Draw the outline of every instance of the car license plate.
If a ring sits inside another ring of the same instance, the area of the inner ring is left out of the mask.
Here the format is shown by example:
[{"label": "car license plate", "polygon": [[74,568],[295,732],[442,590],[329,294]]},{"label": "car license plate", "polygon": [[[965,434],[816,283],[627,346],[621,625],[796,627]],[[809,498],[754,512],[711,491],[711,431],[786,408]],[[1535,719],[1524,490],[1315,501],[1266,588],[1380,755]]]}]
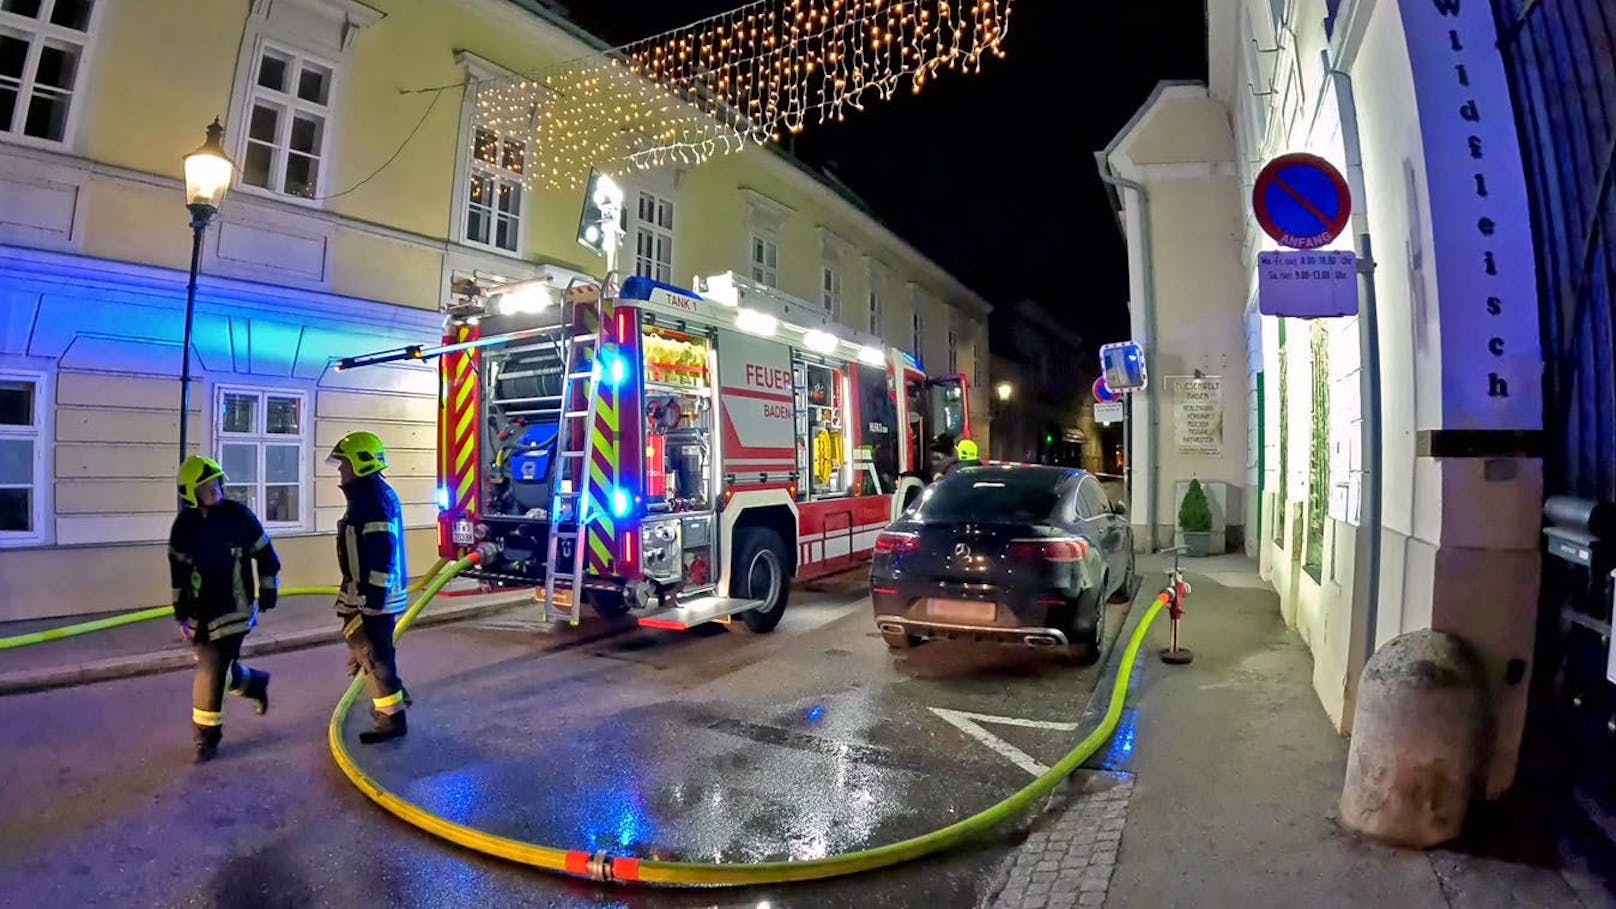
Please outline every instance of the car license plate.
[{"label": "car license plate", "polygon": [[453,542],[457,545],[468,546],[475,543],[473,523],[469,520],[461,519],[454,523],[452,534]]},{"label": "car license plate", "polygon": [[931,598],[926,601],[926,611],[929,616],[938,620],[974,624],[992,624],[996,614],[996,604],[991,602]]}]

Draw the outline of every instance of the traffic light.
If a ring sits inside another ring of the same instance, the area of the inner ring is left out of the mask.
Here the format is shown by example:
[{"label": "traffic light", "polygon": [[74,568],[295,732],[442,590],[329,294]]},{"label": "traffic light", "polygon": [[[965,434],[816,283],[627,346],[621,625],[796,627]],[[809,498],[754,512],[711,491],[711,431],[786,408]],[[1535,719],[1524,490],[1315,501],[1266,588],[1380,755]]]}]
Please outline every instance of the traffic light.
[{"label": "traffic light", "polygon": [[1046,445],[1053,445],[1054,437],[1052,433],[1046,433],[1045,440]]}]

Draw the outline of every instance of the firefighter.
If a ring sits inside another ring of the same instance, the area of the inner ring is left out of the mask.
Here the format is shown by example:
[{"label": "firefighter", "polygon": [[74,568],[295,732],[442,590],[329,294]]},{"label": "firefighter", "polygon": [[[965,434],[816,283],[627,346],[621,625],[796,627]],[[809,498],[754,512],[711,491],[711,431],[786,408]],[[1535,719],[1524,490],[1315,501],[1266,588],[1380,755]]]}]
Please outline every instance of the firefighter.
[{"label": "firefighter", "polygon": [[279,560],[258,519],[246,505],[223,497],[224,471],[216,461],[194,455],[183,462],[178,472],[178,490],[184,506],[172,525],[169,543],[173,611],[183,638],[194,645],[196,665],[193,687],[193,717],[196,762],[212,760],[222,737],[222,704],[225,691],[253,701],[258,715],[267,713],[270,673],[246,667],[237,660],[246,634],[256,625],[258,608],[268,611],[277,606]]},{"label": "firefighter", "polygon": [[962,439],[956,446],[954,467],[959,468],[980,466],[979,451],[977,444],[969,439]]},{"label": "firefighter", "polygon": [[956,459],[956,448],[949,433],[940,433],[933,439],[930,455],[933,481],[939,480],[953,469]]},{"label": "firefighter", "polygon": [[411,703],[397,672],[393,635],[397,616],[407,609],[407,572],[400,500],[381,474],[389,467],[382,441],[373,433],[360,431],[343,436],[331,452],[328,461],[338,467],[348,508],[337,526],[337,551],[343,587],[335,605],[350,649],[349,674],[365,673],[372,702],[374,729],[359,734],[361,743],[373,744],[404,736],[407,732],[406,708]]}]

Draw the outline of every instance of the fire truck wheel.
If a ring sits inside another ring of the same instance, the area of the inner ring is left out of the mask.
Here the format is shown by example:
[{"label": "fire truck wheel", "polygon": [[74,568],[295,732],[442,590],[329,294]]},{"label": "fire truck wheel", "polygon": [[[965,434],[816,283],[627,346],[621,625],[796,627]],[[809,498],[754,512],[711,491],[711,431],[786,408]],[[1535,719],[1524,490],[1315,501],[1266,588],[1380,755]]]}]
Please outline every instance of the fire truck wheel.
[{"label": "fire truck wheel", "polygon": [[731,596],[763,600],[763,605],[739,614],[748,629],[756,633],[765,633],[774,629],[781,619],[789,599],[790,586],[785,567],[784,547],[778,534],[771,529],[754,527],[740,531],[735,559],[736,574],[731,586]]}]

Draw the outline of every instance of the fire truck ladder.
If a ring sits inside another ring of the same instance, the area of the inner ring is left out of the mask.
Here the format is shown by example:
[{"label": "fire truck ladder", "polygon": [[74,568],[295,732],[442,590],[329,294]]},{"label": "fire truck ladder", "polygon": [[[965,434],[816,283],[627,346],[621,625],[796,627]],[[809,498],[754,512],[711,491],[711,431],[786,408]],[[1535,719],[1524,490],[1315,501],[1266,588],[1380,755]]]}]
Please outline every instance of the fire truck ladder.
[{"label": "fire truck ladder", "polygon": [[[567,345],[561,397],[561,412],[556,435],[555,474],[552,496],[543,605],[548,619],[578,625],[581,609],[589,511],[587,485],[591,443],[598,400],[597,388],[599,335],[595,332],[574,333]],[[557,602],[558,591],[565,591],[565,602]],[[563,546],[563,541],[571,541],[570,550]]]}]

